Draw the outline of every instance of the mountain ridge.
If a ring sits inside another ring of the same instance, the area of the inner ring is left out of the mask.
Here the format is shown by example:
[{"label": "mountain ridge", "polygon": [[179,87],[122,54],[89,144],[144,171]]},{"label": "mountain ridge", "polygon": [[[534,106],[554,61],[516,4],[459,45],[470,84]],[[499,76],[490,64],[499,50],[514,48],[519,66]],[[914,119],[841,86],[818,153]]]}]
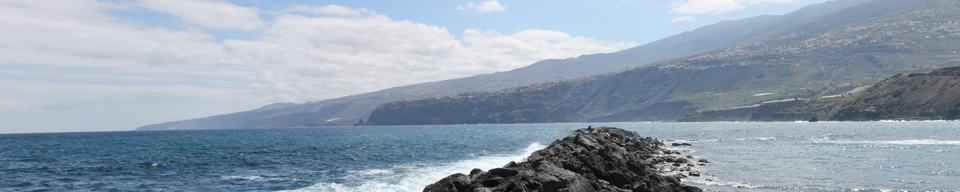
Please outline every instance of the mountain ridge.
[{"label": "mountain ridge", "polygon": [[[643,114],[635,114],[641,109],[665,102],[690,102],[692,106],[678,105],[673,108],[659,108],[669,112],[754,105],[762,102],[787,98],[820,97],[842,87],[872,83],[878,78],[905,71],[925,71],[945,67],[947,63],[960,60],[956,53],[944,51],[960,49],[960,16],[954,7],[940,5],[949,2],[941,0],[902,1],[888,0],[876,0],[865,4],[807,20],[800,24],[783,28],[797,31],[771,32],[772,36],[758,37],[753,41],[681,58],[658,62],[615,73],[588,77],[539,87],[535,86],[504,92],[468,95],[434,99],[393,102],[382,105],[372,113],[367,123],[374,125],[413,124],[589,122],[594,121],[671,121],[677,119],[653,119]],[[764,111],[758,119],[768,118],[772,113]]]},{"label": "mountain ridge", "polygon": [[776,29],[757,27],[742,27],[746,25],[769,25],[769,23],[795,22],[825,14],[831,11],[837,11],[868,2],[868,0],[843,0],[808,6],[792,13],[778,16],[761,16],[735,21],[726,21],[675,35],[640,46],[613,53],[584,55],[568,59],[550,59],[537,62],[525,67],[503,72],[390,88],[373,92],[262,110],[255,110],[142,126],[138,130],[219,129],[309,126],[338,126],[351,125],[368,116],[381,104],[394,101],[400,101],[434,97],[450,96],[466,92],[484,92],[508,89],[534,84],[575,79],[598,74],[614,72],[659,61],[693,54],[697,54],[749,40],[752,36],[742,33],[744,29],[748,29],[753,33],[775,33]]}]

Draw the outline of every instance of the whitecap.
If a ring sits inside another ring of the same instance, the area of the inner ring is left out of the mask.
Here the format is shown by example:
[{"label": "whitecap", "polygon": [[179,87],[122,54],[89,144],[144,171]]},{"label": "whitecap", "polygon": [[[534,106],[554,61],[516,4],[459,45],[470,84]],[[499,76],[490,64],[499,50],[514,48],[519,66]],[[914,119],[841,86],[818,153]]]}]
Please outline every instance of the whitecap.
[{"label": "whitecap", "polygon": [[860,141],[838,140],[816,141],[818,143],[845,144],[875,144],[898,145],[960,145],[960,141],[943,140],[923,139],[919,139],[915,140],[904,140],[882,141]]},{"label": "whitecap", "polygon": [[734,139],[737,141],[762,141],[775,140],[778,138],[774,137],[756,137],[752,138],[744,138]]},{"label": "whitecap", "polygon": [[364,175],[386,175],[393,174],[393,172],[392,170],[382,169],[368,169],[370,170],[354,171],[349,171],[347,172],[351,174]]},{"label": "whitecap", "polygon": [[668,140],[660,140],[661,142],[676,143],[690,143],[707,142],[716,142],[720,140],[716,139],[697,139],[687,140],[675,139],[672,139]]},{"label": "whitecap", "polygon": [[714,177],[689,177],[687,181],[698,184],[710,186],[720,186],[737,188],[748,189],[756,189],[762,186],[755,185],[736,182],[726,181],[719,181]]},{"label": "whitecap", "polygon": [[394,168],[399,170],[385,170],[375,169],[350,172],[355,174],[378,175],[392,175],[382,177],[374,178],[355,185],[346,185],[338,183],[319,183],[312,186],[290,191],[316,191],[331,192],[364,191],[396,192],[405,191],[422,191],[424,187],[445,177],[457,173],[466,173],[475,168],[486,170],[503,166],[512,161],[519,162],[525,160],[525,158],[534,152],[547,147],[539,143],[533,143],[514,154],[510,154],[494,156],[485,156],[451,163],[423,166],[401,166]]},{"label": "whitecap", "polygon": [[259,181],[266,180],[263,177],[259,176],[224,176],[221,178],[229,180],[235,179],[252,180],[252,181],[261,180]]}]

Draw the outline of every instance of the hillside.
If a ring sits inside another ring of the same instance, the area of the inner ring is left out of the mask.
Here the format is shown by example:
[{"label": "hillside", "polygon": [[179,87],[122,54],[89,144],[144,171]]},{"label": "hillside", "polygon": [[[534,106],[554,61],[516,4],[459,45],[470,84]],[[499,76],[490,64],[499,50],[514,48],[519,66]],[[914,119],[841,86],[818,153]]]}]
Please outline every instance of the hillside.
[{"label": "hillside", "polygon": [[[738,107],[726,109],[707,110],[703,110],[688,114],[682,118],[675,121],[682,122],[696,122],[719,121],[772,121],[771,116],[777,113],[804,103],[808,103],[803,100],[797,99],[784,99],[786,100],[770,101],[755,105]],[[811,116],[808,116],[802,119],[809,119]]]},{"label": "hillside", "polygon": [[853,103],[854,98],[822,98],[820,99],[814,99],[803,102],[795,106],[774,113],[765,121],[806,121],[814,117],[815,117],[819,120],[827,120],[838,113],[843,108]]},{"label": "hillside", "polygon": [[882,120],[932,120],[945,119],[952,120],[960,118],[960,67],[952,67],[925,73],[898,74],[883,80],[866,91],[851,105],[841,110],[830,120],[849,121]]},{"label": "hillside", "polygon": [[370,115],[374,109],[386,102],[450,96],[467,92],[485,92],[515,88],[527,85],[576,79],[594,75],[618,71],[655,62],[709,51],[754,40],[761,34],[778,34],[786,28],[797,25],[809,19],[862,4],[869,0],[840,0],[806,7],[789,14],[777,16],[761,16],[735,21],[726,21],[669,37],[658,41],[614,53],[586,55],[575,58],[544,60],[525,67],[509,71],[441,81],[392,88],[379,91],[331,99],[277,107],[268,107],[247,111],[201,118],[142,126],[136,130],[217,129],[307,126],[336,126],[351,125]]},{"label": "hillside", "polygon": [[[907,1],[889,0],[876,0],[865,4],[807,19],[799,24],[785,27],[750,41],[691,56],[658,62],[624,71],[551,84],[544,84],[515,90],[408,101],[393,102],[382,105],[372,113],[368,123],[376,125],[409,124],[497,123],[568,122],[601,121],[670,121],[679,119],[691,112],[754,105],[765,101],[826,96],[875,82],[876,79],[898,73],[927,71],[957,64],[960,59],[954,50],[960,50],[960,9],[955,1],[941,0]],[[772,112],[766,118],[773,118]]]}]

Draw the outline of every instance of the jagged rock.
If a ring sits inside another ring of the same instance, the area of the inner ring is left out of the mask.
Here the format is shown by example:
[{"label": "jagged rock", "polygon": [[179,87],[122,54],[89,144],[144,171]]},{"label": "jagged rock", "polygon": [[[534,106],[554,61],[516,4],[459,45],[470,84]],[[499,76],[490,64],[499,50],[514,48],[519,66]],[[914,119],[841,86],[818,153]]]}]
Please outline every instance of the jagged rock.
[{"label": "jagged rock", "polygon": [[664,149],[660,151],[664,154],[682,154],[678,151],[668,150],[669,149]]},{"label": "jagged rock", "polygon": [[673,143],[672,146],[692,146],[692,144],[688,143]]},{"label": "jagged rock", "polygon": [[573,135],[553,142],[546,148],[535,152],[528,157],[526,161],[519,163],[512,162],[503,168],[495,168],[485,172],[475,168],[468,176],[460,173],[451,175],[425,187],[423,191],[427,192],[456,191],[464,192],[469,191],[625,191],[659,191],[700,192],[699,188],[682,184],[675,175],[665,176],[663,172],[657,171],[656,165],[666,163],[668,158],[675,162],[682,158],[660,155],[664,152],[652,138],[643,138],[639,134],[616,128],[605,127],[595,128],[577,129]]},{"label": "jagged rock", "polygon": [[686,175],[682,173],[677,173],[672,176],[675,178],[681,179],[683,178],[687,178],[687,175]]},{"label": "jagged rock", "polygon": [[519,172],[515,170],[502,168],[495,168],[488,171],[489,174],[502,177],[508,177],[513,176],[518,174]]},{"label": "jagged rock", "polygon": [[691,176],[697,176],[697,177],[701,176],[701,173],[698,171],[690,171],[689,174]]}]

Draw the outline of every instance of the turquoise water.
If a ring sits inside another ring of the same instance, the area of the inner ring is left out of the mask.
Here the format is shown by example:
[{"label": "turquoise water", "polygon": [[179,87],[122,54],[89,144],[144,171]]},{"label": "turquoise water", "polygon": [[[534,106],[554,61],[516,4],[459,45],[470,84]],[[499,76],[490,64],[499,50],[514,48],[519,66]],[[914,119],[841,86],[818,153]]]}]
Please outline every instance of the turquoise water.
[{"label": "turquoise water", "polygon": [[710,160],[710,165],[696,167],[705,175],[682,179],[686,183],[714,191],[911,191],[960,190],[960,121],[914,122],[724,123],[623,123],[407,126],[297,128],[281,129],[184,131],[1,134],[0,142],[0,191],[70,190],[129,191],[420,191],[424,186],[451,174],[477,168],[487,169],[502,166],[510,161],[519,161],[533,151],[588,125],[620,127],[663,140],[692,143],[693,146],[672,148],[693,156]]}]

